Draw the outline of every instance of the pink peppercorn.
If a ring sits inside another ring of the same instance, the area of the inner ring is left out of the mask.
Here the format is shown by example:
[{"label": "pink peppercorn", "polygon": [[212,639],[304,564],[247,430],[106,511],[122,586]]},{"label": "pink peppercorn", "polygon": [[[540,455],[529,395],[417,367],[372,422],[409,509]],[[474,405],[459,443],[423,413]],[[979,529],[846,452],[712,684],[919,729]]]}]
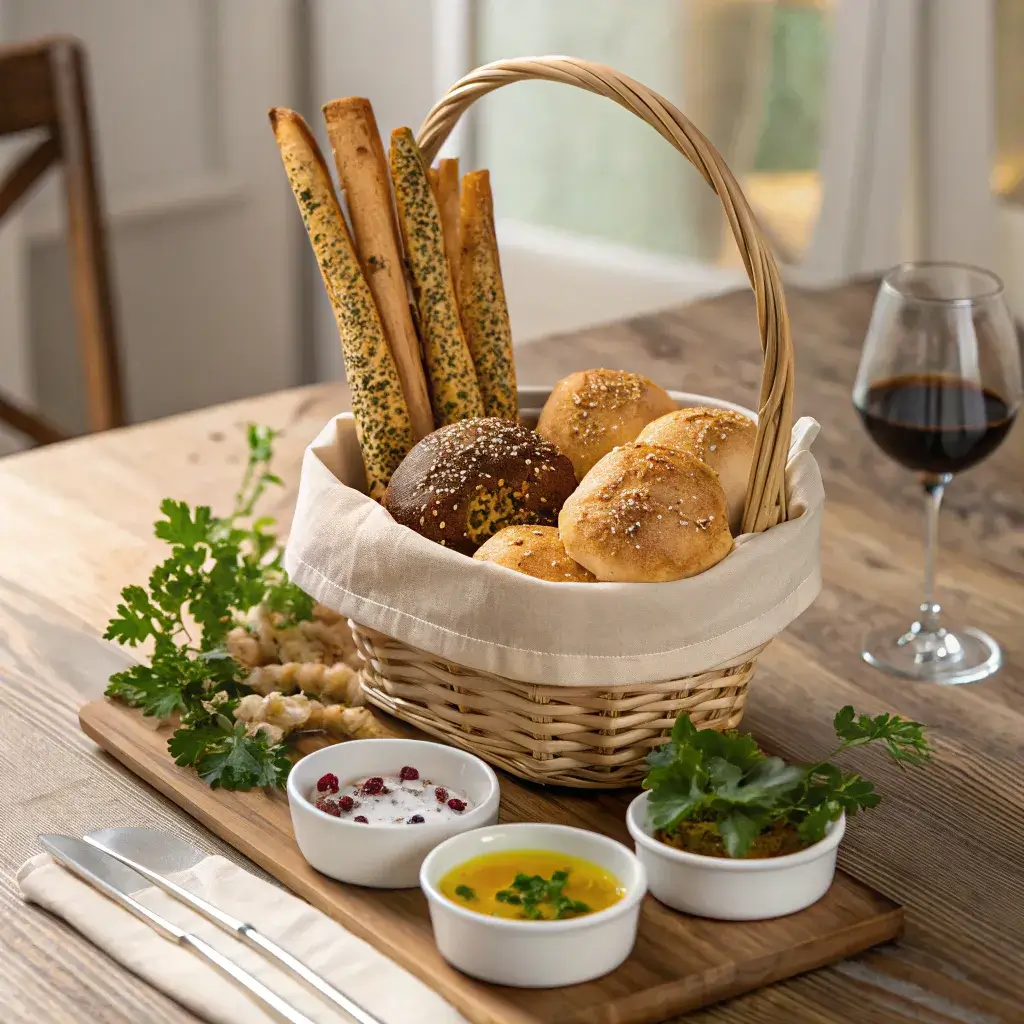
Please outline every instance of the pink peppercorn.
[{"label": "pink peppercorn", "polygon": [[319,792],[325,792],[336,793],[339,789],[339,781],[337,776],[332,773],[327,773],[318,780],[316,787]]}]

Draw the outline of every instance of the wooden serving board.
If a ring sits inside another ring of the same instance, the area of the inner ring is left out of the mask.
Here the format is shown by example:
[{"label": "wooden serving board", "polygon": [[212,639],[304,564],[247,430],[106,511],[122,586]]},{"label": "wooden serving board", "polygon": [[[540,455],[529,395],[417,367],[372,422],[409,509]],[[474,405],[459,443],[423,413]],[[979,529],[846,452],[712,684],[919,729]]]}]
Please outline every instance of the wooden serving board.
[{"label": "wooden serving board", "polygon": [[[377,890],[345,885],[315,872],[303,859],[293,838],[286,796],[281,793],[212,791],[190,770],[177,768],[165,750],[168,731],[130,709],[106,700],[89,703],[80,710],[80,724],[85,733],[127,767],[293,891],[430,985],[475,1024],[652,1024],[823,965],[899,936],[904,921],[901,907],[841,871],[826,897],[806,910],[786,918],[754,923],[714,922],[673,912],[648,895],[643,906],[637,943],[631,957],[615,972],[595,981],[562,989],[530,990],[501,987],[475,981],[448,966],[434,946],[425,897],[417,890]],[[543,788],[501,774],[501,821],[548,821],[594,829],[630,845],[623,814],[633,792],[594,793]]]}]

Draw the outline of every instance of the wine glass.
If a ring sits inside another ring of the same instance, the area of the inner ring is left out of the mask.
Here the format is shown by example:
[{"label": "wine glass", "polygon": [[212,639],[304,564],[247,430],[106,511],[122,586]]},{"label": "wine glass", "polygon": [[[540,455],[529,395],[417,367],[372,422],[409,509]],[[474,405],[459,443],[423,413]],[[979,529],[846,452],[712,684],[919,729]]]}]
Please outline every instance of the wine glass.
[{"label": "wine glass", "polygon": [[977,628],[947,624],[935,599],[934,573],[939,511],[944,491],[955,473],[968,469],[992,453],[1008,434],[1021,403],[1022,385],[1019,346],[1015,326],[1004,300],[1002,283],[994,274],[979,268],[953,263],[905,263],[884,276],[875,304],[853,392],[854,404],[872,440],[891,458],[920,475],[925,497],[926,553],[923,600],[916,620],[907,628],[882,628],[868,634],[861,654],[868,663],[890,674],[921,681],[952,684],[976,682],[999,670],[1002,658],[998,642]]}]

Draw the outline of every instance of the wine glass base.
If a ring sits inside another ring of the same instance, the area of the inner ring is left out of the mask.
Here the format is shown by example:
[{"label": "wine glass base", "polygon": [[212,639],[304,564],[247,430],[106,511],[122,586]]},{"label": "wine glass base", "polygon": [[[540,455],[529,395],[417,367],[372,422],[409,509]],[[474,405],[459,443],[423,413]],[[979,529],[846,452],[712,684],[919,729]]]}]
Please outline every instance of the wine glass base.
[{"label": "wine glass base", "polygon": [[925,631],[918,622],[902,635],[898,635],[890,628],[877,629],[868,634],[864,641],[862,656],[867,663],[888,674],[917,681],[954,685],[977,682],[990,676],[1002,666],[1002,653],[998,643],[986,633],[973,627],[942,628],[933,632]]}]

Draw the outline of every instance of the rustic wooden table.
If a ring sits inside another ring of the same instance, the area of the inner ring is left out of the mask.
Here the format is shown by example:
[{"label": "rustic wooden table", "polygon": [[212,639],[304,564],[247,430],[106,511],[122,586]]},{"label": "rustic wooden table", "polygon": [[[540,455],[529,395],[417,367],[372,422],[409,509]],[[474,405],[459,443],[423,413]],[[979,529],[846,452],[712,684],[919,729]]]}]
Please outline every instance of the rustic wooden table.
[{"label": "rustic wooden table", "polygon": [[[919,602],[922,555],[921,500],[913,480],[871,448],[857,421],[848,398],[875,288],[866,282],[826,292],[789,294],[797,353],[797,413],[814,415],[824,426],[815,448],[828,492],[822,558],[826,585],[818,601],[762,656],[744,722],[767,746],[787,756],[809,759],[828,742],[831,714],[844,703],[911,716],[933,725],[937,757],[929,767],[905,775],[865,751],[858,764],[886,796],[878,811],[852,822],[840,858],[844,867],[907,907],[907,933],[899,943],[693,1015],[692,1020],[788,1024],[835,1021],[980,1024],[1024,1020],[1024,787],[1024,432],[1018,430],[992,459],[953,484],[944,518],[939,582],[947,611],[991,630],[1004,644],[1006,665],[994,679],[972,687],[946,689],[894,681],[867,668],[858,657],[858,640],[866,626],[908,619]],[[252,420],[283,429],[277,469],[289,483],[297,480],[303,447],[346,400],[341,386],[323,386],[280,393],[9,458],[0,464],[0,1015],[4,1022],[171,1023],[193,1018],[104,957],[76,934],[18,897],[13,873],[37,849],[36,834],[57,829],[74,832],[110,823],[172,827],[208,849],[238,857],[90,743],[77,729],[77,707],[102,693],[106,677],[126,660],[99,637],[123,584],[142,580],[161,553],[150,524],[164,495],[226,508],[237,479],[243,444],[238,426]],[[522,383],[547,383],[573,369],[603,365],[643,371],[663,385],[754,403],[760,369],[752,299],[739,292],[686,308],[528,346],[518,359]],[[276,514],[287,524],[292,492],[278,496]]]}]

